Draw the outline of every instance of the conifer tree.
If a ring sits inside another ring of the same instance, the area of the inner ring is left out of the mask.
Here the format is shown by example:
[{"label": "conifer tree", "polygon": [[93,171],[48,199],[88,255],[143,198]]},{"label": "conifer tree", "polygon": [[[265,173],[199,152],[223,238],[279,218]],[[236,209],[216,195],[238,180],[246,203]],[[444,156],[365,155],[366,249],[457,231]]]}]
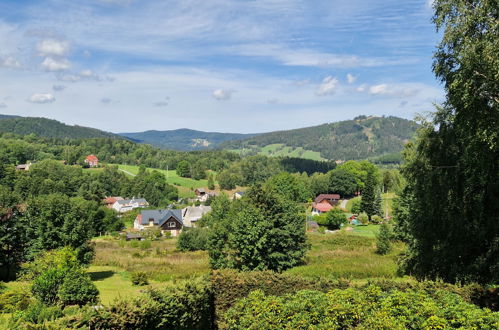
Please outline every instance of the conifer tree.
[{"label": "conifer tree", "polygon": [[210,173],[208,177],[208,189],[213,190],[215,189],[215,185],[214,181],[213,174]]},{"label": "conifer tree", "polygon": [[370,221],[373,215],[377,213],[376,204],[376,193],[375,195],[376,187],[376,182],[373,171],[369,171],[366,180],[364,189],[362,193],[361,206],[361,211],[365,212],[368,216]]}]

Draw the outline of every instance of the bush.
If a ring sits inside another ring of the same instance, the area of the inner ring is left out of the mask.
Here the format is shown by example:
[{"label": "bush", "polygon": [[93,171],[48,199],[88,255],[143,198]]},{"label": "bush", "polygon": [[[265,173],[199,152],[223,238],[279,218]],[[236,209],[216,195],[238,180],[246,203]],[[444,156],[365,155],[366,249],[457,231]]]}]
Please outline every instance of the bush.
[{"label": "bush", "polygon": [[161,238],[162,236],[161,229],[157,227],[152,227],[148,228],[145,228],[141,233],[143,238],[150,240],[157,240]]},{"label": "bush", "polygon": [[269,271],[264,271],[240,272],[233,270],[221,270],[212,272],[211,281],[212,289],[214,293],[216,314],[221,315],[238,300],[248,295],[251,291],[261,289],[265,294],[276,295],[281,295],[294,292],[305,289],[312,289],[325,292],[333,288],[346,287],[345,283],[341,281],[334,281],[327,279],[318,278],[313,280],[293,275],[285,274],[281,274]]},{"label": "bush", "polygon": [[131,280],[133,285],[142,286],[148,285],[149,284],[148,280],[148,276],[146,272],[138,271],[137,272],[133,272],[130,274]]},{"label": "bush", "polygon": [[364,213],[359,214],[357,218],[357,220],[361,222],[363,225],[367,225],[369,223],[369,219],[367,214],[363,212]]},{"label": "bush", "polygon": [[32,301],[32,296],[27,286],[22,288],[10,289],[0,294],[0,312],[11,313],[17,311],[25,310],[29,306]]},{"label": "bush", "polygon": [[371,219],[371,222],[375,224],[379,224],[383,222],[383,218],[381,218],[381,217],[377,215],[373,215]]},{"label": "bush", "polygon": [[354,214],[359,214],[361,211],[361,199],[360,197],[356,197],[352,199],[350,211]]},{"label": "bush", "polygon": [[496,328],[499,324],[499,314],[467,303],[460,296],[444,291],[436,291],[433,297],[423,290],[408,290],[404,292],[396,290],[384,293],[378,286],[370,286],[360,289],[349,288],[344,290],[334,289],[327,294],[319,291],[305,290],[279,297],[275,296],[266,296],[262,290],[253,291],[247,298],[240,299],[223,317],[228,327],[236,329],[281,328],[294,329],[307,327],[320,328],[348,329],[352,328],[365,329],[403,329],[407,328],[416,329],[458,328],[475,329],[489,329]]},{"label": "bush", "polygon": [[384,223],[380,225],[380,229],[376,236],[376,248],[377,246],[376,252],[379,254],[383,255],[389,253],[392,247],[391,245],[392,233],[391,227],[386,223]]},{"label": "bush", "polygon": [[184,228],[178,238],[177,243],[177,249],[181,251],[186,251],[207,250],[207,244],[209,233],[209,228],[198,228]]},{"label": "bush", "polygon": [[341,209],[337,208],[333,208],[328,212],[326,217],[327,223],[326,225],[328,228],[333,230],[340,229],[341,225],[346,223],[347,219],[344,213]]},{"label": "bush", "polygon": [[85,305],[91,303],[95,304],[98,300],[99,291],[87,275],[82,271],[75,271],[67,274],[62,284],[60,285],[57,296],[61,304],[65,306],[70,305]]}]

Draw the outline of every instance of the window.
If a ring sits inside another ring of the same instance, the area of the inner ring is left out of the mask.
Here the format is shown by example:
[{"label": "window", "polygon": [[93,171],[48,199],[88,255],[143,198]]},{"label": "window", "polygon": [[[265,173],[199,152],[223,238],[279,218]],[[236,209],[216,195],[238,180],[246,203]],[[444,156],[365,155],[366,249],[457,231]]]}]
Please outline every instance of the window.
[{"label": "window", "polygon": [[176,225],[176,223],[174,222],[169,222],[168,225],[168,227],[175,227]]}]

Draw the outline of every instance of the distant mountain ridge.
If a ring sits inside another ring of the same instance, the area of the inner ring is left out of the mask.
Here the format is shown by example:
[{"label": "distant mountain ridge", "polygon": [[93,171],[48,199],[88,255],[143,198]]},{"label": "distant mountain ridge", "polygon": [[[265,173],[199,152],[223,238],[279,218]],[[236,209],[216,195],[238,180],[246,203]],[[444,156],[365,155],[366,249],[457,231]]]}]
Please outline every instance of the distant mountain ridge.
[{"label": "distant mountain ridge", "polygon": [[112,133],[102,131],[97,129],[75,125],[73,126],[62,123],[56,120],[36,117],[22,117],[16,116],[0,115],[0,133],[11,133],[19,135],[25,135],[34,134],[40,137],[53,138],[117,138],[121,139],[121,137]]},{"label": "distant mountain ridge", "polygon": [[119,135],[127,138],[135,142],[150,144],[161,148],[185,151],[212,149],[219,147],[221,143],[234,140],[239,140],[256,136],[258,134],[225,133],[200,131],[183,128],[181,129],[161,131],[154,130],[150,130],[142,132],[128,133],[118,133]]},{"label": "distant mountain ridge", "polygon": [[244,155],[261,154],[272,156],[288,156],[301,157],[305,154],[307,158],[317,159],[319,158],[340,161],[378,158],[400,154],[404,146],[414,135],[419,126],[413,121],[392,116],[386,117],[360,116],[355,119],[291,130],[272,132],[241,140],[222,143],[221,148],[233,150]]}]

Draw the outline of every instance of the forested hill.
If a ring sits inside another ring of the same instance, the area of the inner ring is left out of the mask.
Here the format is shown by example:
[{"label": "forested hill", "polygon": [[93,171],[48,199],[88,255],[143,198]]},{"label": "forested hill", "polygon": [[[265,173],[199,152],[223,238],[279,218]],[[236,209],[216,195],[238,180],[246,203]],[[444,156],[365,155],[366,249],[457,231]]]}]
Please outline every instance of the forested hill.
[{"label": "forested hill", "polygon": [[143,132],[129,133],[119,133],[119,135],[126,137],[136,142],[150,144],[161,148],[184,151],[189,151],[216,148],[223,142],[234,140],[239,140],[255,136],[256,134],[221,133],[213,132],[207,132],[188,129],[179,129],[163,131],[151,130]]},{"label": "forested hill", "polygon": [[11,117],[3,115],[0,115],[0,133],[13,133],[19,135],[27,135],[34,134],[40,137],[55,138],[108,138],[110,137],[121,138],[120,136],[110,133],[102,131],[97,129],[80,126],[71,126],[52,119],[32,117]]},{"label": "forested hill", "polygon": [[413,121],[395,117],[374,117],[360,116],[355,119],[305,128],[267,133],[239,141],[224,142],[221,147],[249,154],[261,153],[260,154],[283,156],[283,150],[287,153],[298,157],[302,154],[320,153],[320,157],[332,160],[354,160],[381,157],[397,154],[402,150],[405,143],[412,138],[417,128],[417,124]]}]

